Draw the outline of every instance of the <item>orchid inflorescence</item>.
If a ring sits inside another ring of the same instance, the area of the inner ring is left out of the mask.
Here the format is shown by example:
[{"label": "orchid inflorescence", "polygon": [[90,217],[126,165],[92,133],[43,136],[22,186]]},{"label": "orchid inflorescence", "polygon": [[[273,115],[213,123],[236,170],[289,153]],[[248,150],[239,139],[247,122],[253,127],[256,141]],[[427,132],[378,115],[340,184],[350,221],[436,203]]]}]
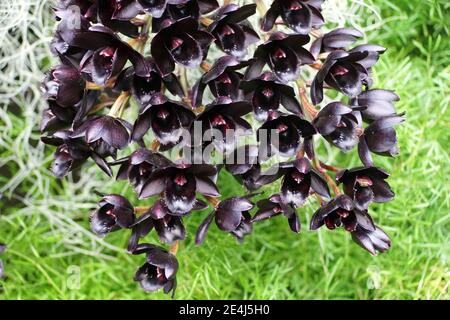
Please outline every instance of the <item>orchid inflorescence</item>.
[{"label": "orchid inflorescence", "polygon": [[[405,120],[403,114],[397,114],[393,104],[400,99],[393,91],[373,88],[372,69],[386,48],[373,44],[354,45],[363,35],[359,30],[342,27],[323,34],[320,29],[325,23],[322,13],[323,0],[274,0],[268,11],[263,1],[240,6],[225,0],[222,6],[215,0],[60,0],[54,8],[58,24],[50,47],[61,63],[50,70],[43,84],[44,97],[49,102],[41,123],[42,141],[56,147],[52,171],[60,179],[92,159],[110,178],[117,167],[116,179],[128,181],[140,200],[155,197],[152,206],[135,206],[121,194],[104,195],[90,218],[91,230],[100,236],[125,228],[131,230],[128,251],[134,254],[146,254],[145,264],[137,270],[135,277],[145,291],[175,292],[176,282],[178,241],[187,238],[183,220],[193,211],[206,209],[211,205],[213,210],[199,226],[195,240],[197,244],[202,244],[213,219],[219,229],[231,234],[241,241],[252,232],[254,223],[279,215],[285,216],[292,231],[299,233],[301,226],[297,211],[313,195],[321,205],[311,218],[310,229],[343,227],[357,243],[374,255],[390,248],[390,240],[384,231],[374,223],[368,212],[370,204],[391,201],[395,196],[386,180],[390,174],[373,164],[372,154],[394,157],[398,152],[395,126]],[[319,136],[345,153],[357,147],[362,167],[342,169],[320,161],[317,148]],[[249,192],[222,200],[216,183],[221,170],[229,172]],[[280,191],[254,203],[255,191],[282,179]],[[172,245],[169,249],[142,241],[153,229],[162,243]],[[126,121],[124,113],[134,106],[138,114],[133,123]],[[238,144],[244,134],[256,137],[254,143]],[[259,28],[252,25],[257,8],[262,14]],[[129,145],[137,146],[128,156],[117,158],[118,152],[126,152]],[[192,81],[193,69],[201,70],[201,76]],[[338,92],[334,101],[324,94],[331,91]],[[276,156],[286,159],[267,166]],[[214,134],[197,136],[196,129]],[[210,58],[213,52],[220,52],[220,58]],[[254,123],[260,123],[258,130],[253,130]],[[225,161],[217,164],[217,155]]]}]

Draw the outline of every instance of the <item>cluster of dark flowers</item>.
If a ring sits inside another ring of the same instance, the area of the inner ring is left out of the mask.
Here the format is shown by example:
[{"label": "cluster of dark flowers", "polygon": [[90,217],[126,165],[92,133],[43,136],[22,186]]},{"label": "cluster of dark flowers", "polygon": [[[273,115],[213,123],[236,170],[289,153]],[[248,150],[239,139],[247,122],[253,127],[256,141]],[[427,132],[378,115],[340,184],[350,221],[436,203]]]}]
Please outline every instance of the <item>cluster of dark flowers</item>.
[{"label": "cluster of dark flowers", "polygon": [[[196,244],[203,243],[213,219],[219,229],[232,235],[241,241],[252,232],[254,223],[280,215],[284,215],[292,232],[300,233],[301,225],[297,210],[312,196],[321,205],[311,218],[310,229],[315,230],[325,225],[329,230],[341,227],[350,233],[354,241],[374,255],[390,248],[391,241],[384,231],[374,223],[369,213],[370,204],[392,201],[394,194],[386,180],[390,174],[374,164],[372,154],[391,157],[398,154],[395,126],[404,121],[404,116],[396,112],[394,103],[400,99],[394,92],[373,87],[372,69],[386,48],[372,44],[354,45],[363,36],[360,31],[342,27],[325,33],[319,30],[325,23],[322,13],[323,0],[274,0],[267,11],[263,2],[257,2],[265,16],[259,17],[260,25],[250,24],[256,13],[257,4],[237,5],[225,0],[221,5],[215,0],[60,0],[54,9],[58,22],[51,48],[60,63],[49,71],[43,85],[44,96],[48,103],[41,122],[42,142],[56,147],[51,170],[60,179],[91,160],[108,176],[128,181],[139,199],[154,198],[152,206],[136,206],[121,194],[104,195],[90,218],[91,230],[100,236],[127,228],[131,233],[127,251],[133,254],[146,254],[145,262],[137,271],[134,278],[145,291],[175,292],[178,264],[176,253],[179,241],[186,239],[185,218],[192,212],[214,207],[197,229]],[[343,170],[320,161],[316,146],[321,135],[326,142],[346,153],[357,148],[363,166]],[[229,172],[249,192],[223,200],[216,184],[221,170]],[[191,161],[190,153],[195,147],[223,156],[225,165],[219,165],[206,161]],[[280,191],[255,203],[253,199],[262,187],[272,184],[281,178]],[[185,134],[194,132],[195,123],[204,131],[213,130],[223,134],[205,139],[185,139]],[[238,132],[255,133],[255,143],[238,146]],[[144,239],[153,229],[163,246],[145,243]],[[340,100],[323,104],[326,91],[336,91]],[[123,114],[135,105],[139,115],[129,122]],[[276,155],[287,159],[268,169],[264,167]],[[202,76],[192,81],[188,76],[192,69],[202,70]],[[177,159],[169,159],[167,153],[181,147]],[[208,60],[208,52],[222,52],[221,57]],[[133,145],[135,150],[118,158],[118,153],[126,152]],[[257,131],[251,126],[259,122]]]}]

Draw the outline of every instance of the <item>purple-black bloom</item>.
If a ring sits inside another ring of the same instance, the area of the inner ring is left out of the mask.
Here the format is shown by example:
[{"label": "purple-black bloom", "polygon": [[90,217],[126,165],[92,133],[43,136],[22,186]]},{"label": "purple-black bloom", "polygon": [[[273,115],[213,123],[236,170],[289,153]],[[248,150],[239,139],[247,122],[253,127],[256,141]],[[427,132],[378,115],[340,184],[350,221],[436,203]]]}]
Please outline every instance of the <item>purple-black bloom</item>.
[{"label": "purple-black bloom", "polygon": [[153,17],[154,18],[159,18],[162,16],[168,5],[179,5],[184,4],[189,1],[187,0],[137,0],[143,11],[147,13]]},{"label": "purple-black bloom", "polygon": [[255,42],[259,41],[259,36],[253,29],[251,25],[246,19],[256,12],[256,4],[250,4],[240,7],[234,4],[228,4],[219,9],[212,23],[208,26],[208,30],[215,38],[215,42],[221,50],[227,54],[240,58],[244,57],[247,52],[247,47]]},{"label": "purple-black bloom", "polygon": [[265,72],[260,77],[250,80],[240,82],[240,87],[248,97],[252,103],[254,115],[257,120],[263,122],[267,120],[271,112],[278,111],[281,105],[288,111],[294,114],[302,114],[301,108],[300,104],[295,95],[295,92],[292,87],[284,84],[277,81],[275,76],[269,72]]},{"label": "purple-black bloom", "polygon": [[183,140],[183,129],[188,129],[195,117],[195,115],[188,107],[181,103],[167,99],[166,97],[161,94],[155,94],[147,105],[143,106],[140,111],[139,115],[133,127],[132,138],[135,142],[141,140],[148,130],[151,129],[156,138],[161,144],[160,149],[164,151],[169,149],[178,144]]},{"label": "purple-black bloom", "polygon": [[258,179],[261,173],[261,166],[258,162],[258,158],[259,154],[258,146],[254,145],[246,145],[236,148],[232,153],[228,154],[225,160],[225,169],[230,173],[231,173],[236,180],[243,185],[250,191],[254,191],[260,188],[263,184],[258,183]]},{"label": "purple-black bloom", "polygon": [[196,193],[212,197],[216,197],[220,195],[218,190],[211,177],[216,176],[217,170],[214,166],[205,164],[195,164],[189,165],[181,163],[177,163],[167,168],[156,170],[144,184],[139,195],[140,198],[147,198],[158,194],[163,193],[164,202],[168,209],[174,214],[182,215],[193,210],[196,204]]},{"label": "purple-black bloom", "polygon": [[[159,199],[143,214],[138,218],[132,226],[132,234],[129,241],[128,248],[129,251],[133,251],[137,244],[139,239],[145,237],[154,228],[161,242],[172,244],[176,241],[185,239],[186,233],[182,218],[191,212],[181,213],[175,213],[171,212],[165,203],[165,199]],[[192,210],[203,210],[207,208],[207,204],[200,200],[196,199]]]},{"label": "purple-black bloom", "polygon": [[375,231],[375,226],[370,216],[367,211],[357,209],[352,199],[346,195],[340,195],[331,200],[316,211],[311,219],[310,226],[310,230],[315,230],[324,225],[331,230],[337,227],[343,226],[346,231],[353,232],[359,227],[369,231]]},{"label": "purple-black bloom", "polygon": [[258,141],[260,142],[260,150],[261,160],[264,160],[274,154],[279,154],[286,157],[294,156],[300,150],[302,139],[306,145],[312,143],[312,136],[317,132],[311,123],[295,115],[286,115],[276,113],[258,129],[257,134]]},{"label": "purple-black bloom", "polygon": [[361,94],[356,97],[351,99],[349,103],[351,107],[352,106],[359,106],[365,108],[361,110],[362,118],[366,121],[370,122],[387,116],[393,116],[396,114],[396,110],[394,106],[394,103],[400,100],[399,96],[392,91],[388,90],[378,89],[371,89],[361,93]]},{"label": "purple-black bloom", "polygon": [[87,120],[78,128],[72,133],[72,138],[84,137],[90,148],[101,157],[104,158],[111,156],[115,158],[117,154],[117,150],[122,150],[129,144],[129,130],[131,129],[131,125],[121,118],[115,118],[108,115],[104,115],[102,116],[96,116]]},{"label": "purple-black bloom", "polygon": [[181,97],[184,96],[183,90],[177,77],[172,72],[164,77],[160,75],[152,58],[146,58],[145,63],[149,72],[146,76],[137,75],[132,66],[124,70],[118,78],[116,86],[120,86],[121,91],[131,91],[134,98],[138,101],[141,106],[148,105],[155,94],[159,94],[162,92],[163,86],[169,90],[173,94]]},{"label": "purple-black bloom", "polygon": [[88,31],[72,32],[71,38],[67,40],[70,45],[88,50],[84,55],[80,63],[81,71],[89,75],[93,82],[99,85],[104,85],[111,80],[115,79],[122,71],[128,60],[132,63],[137,74],[143,76],[148,76],[150,72],[144,58],[128,44],[123,41],[110,29],[101,25],[92,25]]},{"label": "purple-black bloom", "polygon": [[391,241],[387,234],[383,230],[377,226],[375,226],[375,230],[368,230],[358,226],[351,234],[354,241],[363,248],[370,252],[372,255],[376,255],[379,252],[383,252],[388,250],[391,246]]},{"label": "purple-black bloom", "polygon": [[362,131],[362,122],[357,107],[352,108],[339,102],[332,102],[322,108],[313,120],[313,124],[319,133],[329,142],[345,152],[347,152],[354,148],[359,143],[359,137]]},{"label": "purple-black bloom", "polygon": [[356,208],[360,210],[367,210],[369,205],[372,201],[380,203],[387,202],[393,199],[395,196],[388,183],[384,180],[390,176],[387,172],[377,167],[359,167],[348,170],[343,170],[337,173],[336,177],[337,183],[342,183],[345,194],[349,196],[353,199]]},{"label": "purple-black bloom", "polygon": [[176,21],[189,17],[198,20],[200,16],[208,13],[218,8],[220,6],[216,0],[190,0],[183,3],[177,4],[168,4],[164,12],[160,18],[153,17],[152,22],[152,32],[158,32],[164,25],[164,20],[169,19]]},{"label": "purple-black bloom", "polygon": [[251,217],[249,212],[255,205],[246,197],[233,197],[221,201],[215,210],[209,214],[199,227],[197,231],[196,240],[195,239],[197,245],[203,243],[210,225],[214,217],[216,224],[220,230],[230,233],[236,237],[239,241],[243,241],[244,236],[252,232]]},{"label": "purple-black bloom", "polygon": [[102,23],[105,26],[113,30],[121,33],[129,37],[135,38],[139,36],[139,27],[130,21],[138,15],[141,9],[135,0],[96,0],[96,11],[98,22]]},{"label": "purple-black bloom", "polygon": [[41,133],[48,132],[54,132],[61,129],[67,128],[71,124],[74,119],[76,111],[74,107],[62,107],[52,101],[49,101],[49,107],[43,110],[43,112],[39,128]]},{"label": "purple-black bloom", "polygon": [[53,132],[53,135],[42,137],[41,139],[44,143],[56,146],[58,146],[54,154],[54,160],[51,169],[54,175],[59,178],[62,178],[70,172],[79,167],[84,163],[91,154],[88,146],[83,139],[70,137],[71,132],[64,130]]},{"label": "purple-black bloom", "polygon": [[135,254],[139,254],[146,253],[146,262],[135,272],[134,280],[138,282],[143,289],[148,292],[152,292],[161,289],[163,289],[166,294],[173,290],[174,293],[176,286],[176,274],[178,270],[178,262],[175,256],[161,247],[144,243],[137,246],[132,253]]},{"label": "purple-black bloom", "polygon": [[370,152],[380,155],[393,157],[399,154],[399,150],[397,144],[397,138],[394,126],[402,123],[405,119],[404,114],[388,116],[376,120],[366,127],[363,134],[360,138],[358,146],[358,152],[361,160],[365,166],[373,166],[373,161]]},{"label": "purple-black bloom", "polygon": [[284,202],[279,194],[275,194],[268,198],[269,199],[264,199],[257,202],[258,210],[251,220],[253,222],[257,222],[272,218],[273,217],[282,214],[287,218],[291,230],[296,233],[299,233],[301,228],[301,224],[296,211],[294,207],[290,204]]},{"label": "purple-black bloom", "polygon": [[242,95],[239,86],[243,75],[236,71],[249,65],[250,61],[241,62],[231,56],[225,56],[218,59],[214,64],[209,71],[204,74],[196,83],[192,90],[192,96],[193,106],[197,107],[201,105],[205,88],[208,86],[211,92],[215,98],[223,97],[227,97],[234,101],[239,101]]},{"label": "purple-black bloom", "polygon": [[188,17],[178,21],[174,21],[169,19],[165,20],[164,26],[153,38],[151,44],[151,53],[160,72],[163,77],[174,71],[176,62],[186,67],[198,67],[205,57],[213,37],[210,33],[199,29],[198,21]]},{"label": "purple-black bloom", "polygon": [[[244,135],[251,131],[252,128],[250,124],[241,117],[251,112],[252,107],[247,101],[231,102],[229,98],[221,97],[224,99],[220,99],[214,103],[207,105],[205,109],[196,119],[193,126],[191,126],[192,137],[196,140],[195,133],[195,124],[199,122],[201,123],[201,127],[205,137],[200,143],[207,145],[213,143],[214,145],[220,152],[225,153],[228,151],[232,151],[235,146],[235,142],[238,134]],[[192,141],[192,142],[196,146],[198,141]]]},{"label": "purple-black bloom", "polygon": [[363,33],[358,30],[350,28],[337,28],[327,33],[321,37],[317,39],[311,44],[310,51],[313,56],[317,59],[320,53],[331,52],[337,50],[344,50],[357,41],[358,39],[363,37]]},{"label": "purple-black bloom", "polygon": [[171,166],[173,163],[162,155],[158,153],[156,153],[144,148],[140,148],[127,157],[116,161],[116,163],[120,165],[117,175],[117,180],[129,180],[135,191],[139,194],[143,185],[155,170]]},{"label": "purple-black bloom", "polygon": [[259,46],[254,53],[254,58],[245,73],[245,79],[249,80],[259,76],[265,64],[267,64],[271,70],[282,82],[286,82],[297,79],[299,75],[301,65],[310,64],[314,63],[315,59],[308,50],[306,50],[303,46],[308,43],[310,39],[308,35],[294,34],[289,35],[282,32],[276,32],[270,35],[269,40]]},{"label": "purple-black bloom", "polygon": [[348,96],[354,97],[362,93],[363,85],[367,85],[370,81],[369,71],[362,63],[369,55],[369,51],[355,52],[348,52],[341,50],[337,50],[330,53],[323,65],[316,75],[312,83],[311,90],[311,99],[313,104],[316,105],[320,103],[323,99],[323,89],[324,83]]},{"label": "purple-black bloom", "polygon": [[308,34],[311,30],[311,28],[318,28],[324,24],[324,19],[321,13],[321,7],[324,0],[274,0],[271,6],[263,18],[262,25],[262,30],[267,32],[272,29],[278,16],[280,16],[285,24],[291,29],[300,34]]},{"label": "purple-black bloom", "polygon": [[289,204],[296,208],[302,206],[311,193],[316,193],[322,197],[327,198],[331,198],[328,186],[326,182],[317,171],[312,168],[308,159],[304,157],[290,162],[286,162],[280,163],[271,168],[269,171],[275,171],[275,174],[264,174],[258,179],[258,183],[265,185],[273,182],[283,176],[280,195],[280,198],[284,204]]},{"label": "purple-black bloom", "polygon": [[43,83],[44,98],[53,101],[61,107],[71,107],[80,102],[83,97],[86,83],[78,69],[70,65],[62,64],[51,69],[48,73]]},{"label": "purple-black bloom", "polygon": [[129,228],[134,223],[135,219],[134,208],[128,200],[122,196],[114,194],[104,196],[99,203],[99,208],[91,214],[89,218],[92,231],[100,236],[104,236],[109,233],[122,228]]}]

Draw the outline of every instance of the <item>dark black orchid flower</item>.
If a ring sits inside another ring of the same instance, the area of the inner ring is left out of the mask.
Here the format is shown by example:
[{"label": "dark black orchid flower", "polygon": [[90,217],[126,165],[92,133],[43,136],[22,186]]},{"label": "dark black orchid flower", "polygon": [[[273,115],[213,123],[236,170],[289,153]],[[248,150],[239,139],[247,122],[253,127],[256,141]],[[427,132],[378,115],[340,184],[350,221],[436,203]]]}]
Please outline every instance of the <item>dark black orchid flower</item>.
[{"label": "dark black orchid flower", "polygon": [[166,210],[169,213],[160,218],[145,217],[145,220],[139,219],[139,223],[133,225],[133,229],[132,236],[129,243],[129,250],[135,247],[139,238],[145,237],[154,227],[160,241],[167,244],[172,244],[178,241],[184,240],[186,236],[186,231],[181,217],[170,215],[168,210],[166,207],[157,209],[153,207],[162,207],[161,200],[152,207],[152,215],[155,215],[154,211],[158,211],[165,213]]},{"label": "dark black orchid flower", "polygon": [[301,228],[301,223],[298,217],[297,213],[295,209],[291,204],[287,204],[283,202],[279,194],[275,194],[268,198],[269,199],[264,199],[257,202],[258,210],[252,219],[252,223],[266,220],[278,215],[283,214],[288,220],[289,225],[291,230],[296,233],[299,233]]},{"label": "dark black orchid flower", "polygon": [[389,201],[394,198],[394,194],[389,185],[385,180],[390,175],[385,171],[376,167],[360,167],[347,170],[343,170],[337,173],[336,180],[344,186],[344,192],[353,199],[355,206],[358,210],[367,210],[369,205],[372,201],[380,203]]},{"label": "dark black orchid flower", "polygon": [[138,26],[134,24],[130,21],[138,15],[141,9],[135,0],[96,0],[97,15],[98,21],[108,28],[134,38],[139,36],[139,31]]},{"label": "dark black orchid flower", "polygon": [[101,25],[95,25],[90,27],[88,31],[73,32],[67,41],[70,45],[88,50],[80,62],[81,71],[87,73],[92,79],[92,81],[99,85],[104,85],[109,81],[116,78],[121,72],[128,60],[133,64],[135,73],[141,76],[149,76],[151,70],[148,69],[148,65],[142,55],[135,50],[129,45],[123,41],[110,29]]},{"label": "dark black orchid flower", "polygon": [[232,174],[237,181],[242,184],[250,191],[254,191],[260,188],[263,185],[258,183],[258,179],[261,173],[261,166],[258,162],[258,158],[259,154],[258,146],[254,145],[245,145],[237,148],[226,157],[225,162],[225,168],[228,172]]},{"label": "dark black orchid flower", "polygon": [[286,157],[294,156],[299,150],[303,139],[305,144],[312,144],[312,136],[317,132],[311,123],[295,115],[273,114],[273,117],[269,115],[269,120],[264,123],[257,131],[257,137],[260,144],[260,150],[261,160],[265,160],[275,154],[279,154]]},{"label": "dark black orchid flower", "polygon": [[197,21],[189,17],[176,21],[168,19],[164,21],[164,26],[153,38],[151,44],[151,53],[160,72],[163,77],[174,71],[175,66],[175,62],[189,68],[198,67],[206,56],[208,49],[213,38],[211,34],[200,29]]},{"label": "dark black orchid flower", "polygon": [[[198,140],[196,132],[196,123],[200,122],[202,131],[204,134],[204,140],[199,142],[208,145],[211,143],[222,153],[226,153],[233,150],[235,146],[235,142],[238,135],[246,135],[252,128],[250,124],[241,117],[251,112],[252,106],[246,101],[233,102],[229,99],[224,97],[220,97],[224,99],[220,99],[214,103],[207,105],[205,109],[196,119],[191,127],[191,136],[194,140]],[[193,141],[196,146],[198,141]]]},{"label": "dark black orchid flower", "polygon": [[314,119],[313,124],[319,133],[329,142],[345,152],[347,152],[354,148],[359,143],[359,136],[362,131],[362,122],[358,110],[360,109],[357,107],[352,108],[339,102],[332,102],[322,108]]},{"label": "dark black orchid flower", "polygon": [[346,52],[342,50],[337,50],[330,53],[323,65],[313,80],[311,88],[311,99],[313,104],[316,105],[320,103],[323,99],[323,86],[324,82],[335,89],[350,97],[354,97],[362,92],[362,86],[367,84],[369,81],[369,70],[362,65],[362,63],[369,55],[369,51],[357,52]]},{"label": "dark black orchid flower", "polygon": [[183,129],[188,129],[195,117],[195,114],[185,105],[168,99],[160,93],[154,94],[149,103],[142,108],[134,125],[132,134],[132,138],[135,142],[141,140],[148,130],[151,128],[155,137],[161,144],[160,148],[162,151],[167,150],[180,143],[183,138]]},{"label": "dark black orchid flower", "polygon": [[364,44],[354,47],[353,49],[349,50],[349,53],[362,53],[367,52],[368,54],[366,58],[359,61],[358,63],[362,65],[365,68],[370,71],[372,66],[379,60],[380,55],[384,53],[387,49],[379,45],[369,44]]},{"label": "dark black orchid flower", "polygon": [[[1,280],[4,276],[4,265],[2,260],[0,258],[0,278]],[[0,244],[0,254],[3,254],[5,251],[7,247],[5,244],[1,243]]]},{"label": "dark black orchid flower", "polygon": [[83,139],[77,138],[74,139],[70,137],[71,132],[66,130],[55,131],[52,135],[42,137],[41,139],[44,143],[56,146],[58,146],[54,154],[54,159],[51,170],[56,177],[61,178],[68,174],[68,173],[81,166],[91,154],[88,146]]},{"label": "dark black orchid flower", "polygon": [[218,8],[220,6],[216,0],[189,0],[179,4],[168,4],[164,12],[160,18],[153,17],[152,22],[152,32],[158,32],[163,25],[164,20],[171,19],[177,21],[189,17],[198,20],[200,16],[208,13]]},{"label": "dark black orchid flower", "polygon": [[184,240],[186,237],[186,231],[181,217],[174,216],[170,215],[167,215],[162,218],[154,220],[152,222],[156,231],[161,242],[169,244],[172,244],[180,240]]},{"label": "dark black orchid flower", "polygon": [[134,223],[135,219],[134,208],[127,199],[122,196],[113,194],[104,196],[99,203],[99,208],[90,215],[90,222],[92,231],[100,236],[104,236],[109,233],[117,230],[121,228],[129,228]]},{"label": "dark black orchid flower", "polygon": [[324,24],[324,19],[321,13],[321,6],[324,0],[274,0],[271,6],[263,18],[262,25],[262,30],[266,32],[272,29],[278,16],[281,16],[285,24],[291,29],[300,34],[308,34],[312,28],[318,28]]},{"label": "dark black orchid flower", "polygon": [[252,232],[251,219],[249,211],[255,206],[248,198],[250,197],[232,197],[220,202],[216,209],[206,217],[206,219],[202,222],[197,231],[196,240],[196,244],[199,245],[203,242],[213,218],[215,218],[216,224],[220,230],[230,233],[236,237],[239,241],[243,241],[244,236]]},{"label": "dark black orchid flower", "polygon": [[258,184],[265,185],[273,182],[281,177],[283,177],[281,188],[280,198],[284,204],[291,204],[295,209],[303,205],[310,194],[314,192],[324,198],[331,198],[330,193],[326,182],[317,171],[312,168],[308,159],[303,157],[290,162],[279,163],[273,167],[265,174],[258,179]]},{"label": "dark black orchid flower", "polygon": [[370,252],[373,256],[377,254],[377,252],[383,252],[388,250],[391,246],[391,241],[387,234],[383,230],[377,226],[375,226],[375,230],[368,230],[358,226],[355,231],[351,233],[354,241],[363,248]]},{"label": "dark black orchid flower", "polygon": [[162,155],[158,153],[156,153],[144,148],[140,148],[127,157],[116,161],[117,164],[121,164],[117,174],[117,180],[124,180],[128,179],[130,183],[138,194],[139,194],[144,183],[156,169],[166,168],[174,164]]},{"label": "dark black orchid flower", "polygon": [[137,271],[134,277],[135,281],[139,282],[141,287],[148,292],[152,292],[161,289],[163,289],[166,294],[173,290],[173,294],[176,287],[176,274],[178,270],[178,262],[175,256],[161,247],[144,243],[138,245],[132,253],[135,254],[139,254],[146,253],[146,262]]},{"label": "dark black orchid flower", "polygon": [[[88,17],[90,17],[90,13],[95,6],[90,2],[74,0],[75,1],[60,1],[56,2],[56,7],[54,8],[56,20],[59,20],[54,36],[51,42],[50,49],[54,55],[64,55],[73,59],[78,62],[80,61],[86,50],[78,47],[72,46],[69,43],[73,38],[74,33],[82,31],[84,32],[88,31],[90,24]],[[73,10],[71,6],[75,5],[81,10]]]},{"label": "dark black orchid flower", "polygon": [[286,110],[298,115],[302,113],[300,104],[295,96],[295,92],[292,87],[278,82],[273,74],[269,72],[265,72],[260,77],[250,80],[240,82],[240,87],[246,95],[250,95],[254,114],[256,120],[263,122],[267,120],[271,112],[279,110],[281,104]]},{"label": "dark black orchid flower", "polygon": [[75,112],[74,108],[66,107],[62,107],[52,101],[49,101],[49,108],[44,109],[41,120],[40,125],[40,129],[41,133],[48,132],[54,132],[58,130],[63,129],[69,126],[72,122],[75,116]]},{"label": "dark black orchid flower", "polygon": [[380,155],[393,157],[399,154],[399,150],[397,144],[397,138],[394,126],[402,123],[405,119],[404,114],[394,115],[380,118],[371,123],[368,127],[365,128],[364,133],[360,138],[358,146],[358,152],[361,160],[365,166],[372,166],[373,164],[372,158],[370,152]]},{"label": "dark black orchid flower", "polygon": [[369,231],[375,231],[375,226],[370,216],[367,211],[361,211],[356,208],[351,198],[346,195],[339,195],[324,205],[316,211],[311,219],[310,228],[311,230],[315,230],[324,225],[331,230],[342,225],[346,231],[353,232],[359,227]]},{"label": "dark black orchid flower", "polygon": [[131,91],[134,98],[138,101],[141,106],[145,106],[150,102],[154,95],[162,92],[163,85],[173,94],[181,97],[184,96],[183,90],[177,77],[172,72],[165,77],[161,77],[152,58],[147,58],[145,61],[148,70],[150,70],[149,74],[145,76],[141,76],[135,73],[134,68],[130,67],[124,70],[118,78],[117,84],[122,91]]},{"label": "dark black orchid flower", "polygon": [[[137,219],[132,228],[132,234],[129,241],[128,250],[133,251],[137,244],[139,239],[144,237],[154,228],[156,231],[160,240],[161,241],[168,244],[172,244],[176,241],[185,239],[186,231],[181,218],[191,212],[183,213],[174,213],[169,210],[165,203],[165,199],[158,199],[150,208],[150,209]],[[200,200],[196,199],[192,210],[203,210],[208,207],[207,204]]]},{"label": "dark black orchid flower", "polygon": [[259,41],[259,36],[253,29],[246,19],[256,13],[256,4],[250,4],[240,7],[234,4],[228,4],[219,9],[214,20],[208,27],[209,32],[214,35],[216,43],[221,50],[227,54],[240,58],[244,57],[247,53],[247,47],[255,42]]},{"label": "dark black orchid flower", "polygon": [[104,158],[111,156],[115,158],[118,150],[124,149],[129,144],[129,131],[131,128],[131,124],[120,118],[115,118],[108,115],[104,115],[102,116],[96,116],[87,120],[73,132],[71,137],[74,138],[84,137],[90,148],[101,157]]},{"label": "dark black orchid flower", "polygon": [[361,94],[356,97],[351,99],[349,104],[352,106],[360,106],[365,108],[361,110],[362,118],[366,121],[372,121],[388,116],[393,116],[397,113],[393,103],[400,100],[399,96],[392,91],[380,89],[371,89],[361,93]]},{"label": "dark black orchid flower", "polygon": [[241,62],[231,56],[225,56],[218,59],[214,64],[209,71],[204,74],[196,83],[192,91],[192,96],[193,106],[197,107],[201,105],[204,91],[207,85],[215,98],[223,97],[227,97],[234,101],[240,100],[241,96],[241,92],[239,89],[240,82],[244,75],[236,71],[247,66],[251,62],[249,61]]},{"label": "dark black orchid flower", "polygon": [[51,69],[44,80],[42,88],[44,93],[44,98],[55,102],[62,107],[71,107],[80,102],[83,97],[86,84],[85,80],[83,79],[80,71],[72,65],[61,64]]},{"label": "dark black orchid flower", "polygon": [[190,212],[196,205],[197,201],[195,196],[197,192],[207,196],[216,197],[220,195],[215,183],[210,179],[217,174],[217,170],[214,166],[205,164],[195,164],[189,165],[181,163],[177,163],[172,166],[167,168],[156,170],[145,183],[142,188],[139,197],[142,198],[147,198],[158,194],[163,193],[164,202],[171,213],[181,215]]},{"label": "dark black orchid flower", "polygon": [[[55,11],[66,10],[70,9],[74,6],[78,8],[81,15],[90,21],[94,22],[98,16],[96,16],[97,10],[97,1],[93,0],[59,0],[55,1],[54,8]],[[76,9],[71,11],[77,11]]]},{"label": "dark black orchid flower", "polygon": [[168,5],[180,5],[184,4],[190,0],[137,0],[143,11],[147,13],[153,17],[154,18],[159,18],[162,16]]},{"label": "dark black orchid flower", "polygon": [[357,41],[358,39],[363,37],[363,33],[358,30],[350,28],[337,28],[327,33],[321,37],[317,39],[311,44],[310,51],[313,56],[317,59],[320,53],[331,52],[337,50],[344,50]]},{"label": "dark black orchid flower", "polygon": [[251,65],[247,69],[245,75],[246,80],[252,79],[259,76],[266,63],[269,67],[282,82],[286,82],[297,79],[299,75],[301,65],[308,64],[313,64],[315,61],[314,57],[303,46],[308,43],[310,39],[308,35],[293,34],[289,35],[282,32],[276,32],[270,35],[270,39],[256,49]]}]

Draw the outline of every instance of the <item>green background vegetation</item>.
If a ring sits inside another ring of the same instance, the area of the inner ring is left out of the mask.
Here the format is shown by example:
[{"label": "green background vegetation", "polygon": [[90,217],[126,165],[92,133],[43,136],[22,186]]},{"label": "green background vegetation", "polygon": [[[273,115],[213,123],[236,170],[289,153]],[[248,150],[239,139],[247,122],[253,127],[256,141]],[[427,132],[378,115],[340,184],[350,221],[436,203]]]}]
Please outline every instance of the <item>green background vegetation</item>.
[{"label": "green background vegetation", "polygon": [[[396,109],[407,114],[407,122],[397,128],[401,155],[394,159],[375,157],[376,163],[392,173],[389,181],[398,196],[392,203],[372,206],[373,219],[392,237],[393,245],[389,252],[373,257],[353,243],[343,230],[311,232],[307,230],[308,222],[318,203],[313,202],[298,211],[304,228],[299,235],[290,232],[286,221],[281,217],[255,225],[253,233],[241,246],[230,236],[212,227],[203,246],[197,248],[193,242],[196,227],[208,212],[196,212],[186,219],[188,238],[180,246],[178,257],[180,265],[176,298],[185,299],[448,299],[449,271],[450,188],[449,155],[450,146],[449,81],[449,5],[447,1],[400,0],[396,1],[363,1],[374,7],[382,18],[380,25],[367,33],[369,40],[387,47],[387,51],[375,68],[376,87],[395,89],[401,98]],[[103,178],[96,168],[83,169],[84,181],[56,181],[46,169],[51,162],[51,152],[36,144],[40,134],[30,126],[32,114],[20,112],[20,98],[15,100],[19,107],[7,106],[2,109],[0,124],[3,139],[0,148],[0,157],[16,159],[2,164],[0,186],[11,182],[20,170],[26,174],[12,193],[5,192],[0,209],[0,241],[8,244],[8,251],[2,257],[6,267],[6,278],[0,281],[0,299],[167,299],[162,293],[145,294],[132,279],[135,270],[143,263],[143,256],[132,256],[124,253],[128,232],[118,232],[100,240],[89,233],[87,221],[88,213],[98,199],[93,190],[105,193],[113,191],[134,197],[126,185],[97,182]],[[222,173],[219,184],[224,197],[244,190],[228,175]],[[358,166],[356,150],[348,155],[334,154],[339,166]],[[81,268],[80,289],[70,289],[74,268]],[[361,24],[374,18],[372,12],[365,9]],[[41,62],[44,66],[49,62],[43,57]],[[156,241],[152,234],[148,241]]]}]

